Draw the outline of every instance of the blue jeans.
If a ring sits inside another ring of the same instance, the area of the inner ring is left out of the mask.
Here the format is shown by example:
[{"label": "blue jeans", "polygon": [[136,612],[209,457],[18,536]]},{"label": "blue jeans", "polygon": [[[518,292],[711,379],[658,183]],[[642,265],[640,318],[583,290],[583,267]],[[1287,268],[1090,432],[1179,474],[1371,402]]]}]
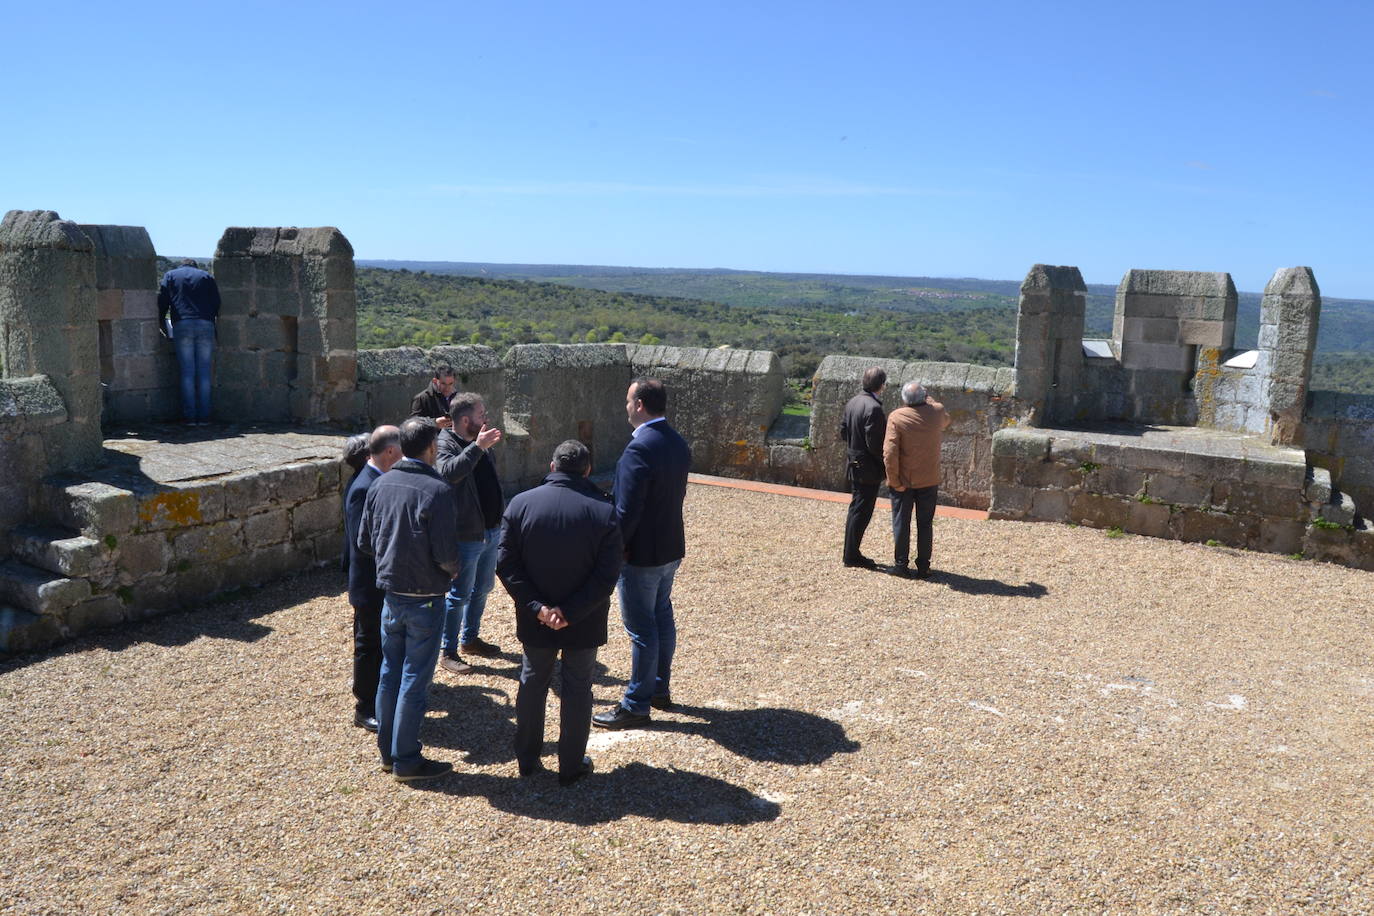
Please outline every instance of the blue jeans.
[{"label": "blue jeans", "polygon": [[381,620],[382,642],[382,660],[375,712],[378,723],[378,746],[383,763],[392,763],[397,774],[404,774],[417,766],[421,758],[421,747],[418,736],[427,705],[427,695],[439,653],[439,640],[443,617],[442,596],[422,597],[403,596],[388,592],[385,596]]},{"label": "blue jeans", "polygon": [[621,705],[631,713],[645,715],[649,714],[651,698],[670,694],[671,665],[676,643],[676,631],[671,596],[673,580],[681,561],[677,560],[661,566],[624,566],[618,585],[623,624],[632,643],[631,673]]},{"label": "blue jeans", "polygon": [[173,323],[173,339],[180,370],[180,384],[183,418],[189,421],[206,421],[210,418],[211,398],[211,378],[215,338],[215,322],[203,319],[185,319]]},{"label": "blue jeans", "polygon": [[460,569],[445,597],[445,616],[443,630],[443,650],[456,650],[458,645],[469,643],[477,638],[488,595],[494,585],[499,541],[500,527],[486,530],[482,541],[459,541]]}]

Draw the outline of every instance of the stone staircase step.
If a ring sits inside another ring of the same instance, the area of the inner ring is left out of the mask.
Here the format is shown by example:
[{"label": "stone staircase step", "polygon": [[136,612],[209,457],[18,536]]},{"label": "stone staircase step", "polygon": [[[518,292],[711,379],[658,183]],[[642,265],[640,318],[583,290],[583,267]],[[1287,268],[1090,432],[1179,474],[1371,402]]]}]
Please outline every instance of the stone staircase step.
[{"label": "stone staircase step", "polygon": [[95,481],[68,482],[56,481],[44,481],[43,516],[48,523],[77,530],[89,537],[98,539],[107,534],[123,536],[133,529],[136,519],[136,499],[132,491]]},{"label": "stone staircase step", "polygon": [[37,614],[61,617],[66,610],[91,597],[92,592],[90,584],[86,579],[62,577],[12,558],[0,563],[0,599],[22,610]]},{"label": "stone staircase step", "polygon": [[86,577],[108,562],[108,552],[102,542],[62,527],[23,525],[15,528],[11,533],[11,550],[15,557],[32,566],[66,577]]},{"label": "stone staircase step", "polygon": [[60,621],[53,616],[37,614],[11,607],[0,606],[0,656],[35,651],[47,648],[61,641],[65,635]]}]

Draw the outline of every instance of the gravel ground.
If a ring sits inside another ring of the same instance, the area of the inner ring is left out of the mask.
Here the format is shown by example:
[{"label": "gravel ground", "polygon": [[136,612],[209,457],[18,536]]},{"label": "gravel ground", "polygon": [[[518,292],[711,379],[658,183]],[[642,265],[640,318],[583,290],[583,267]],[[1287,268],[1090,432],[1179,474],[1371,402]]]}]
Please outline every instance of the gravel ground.
[{"label": "gravel ground", "polygon": [[[509,599],[493,596],[485,634],[508,653],[469,677],[437,673],[423,738],[429,755],[454,762],[457,773],[423,788],[404,787],[380,772],[370,737],[351,725],[349,612],[337,571],[319,571],[208,608],[0,665],[0,913],[47,913],[870,912],[1374,912],[1374,624],[1370,573],[1264,555],[1051,525],[937,519],[934,581],[905,581],[840,566],[843,505],[694,485],[689,493],[689,556],[675,586],[680,638],[674,693],[682,708],[641,731],[593,734],[594,776],[565,791],[549,776],[519,781],[511,751],[516,658]],[[598,705],[614,703],[628,668],[627,640],[615,626],[596,688]],[[865,545],[878,558],[891,549],[879,515]]]}]

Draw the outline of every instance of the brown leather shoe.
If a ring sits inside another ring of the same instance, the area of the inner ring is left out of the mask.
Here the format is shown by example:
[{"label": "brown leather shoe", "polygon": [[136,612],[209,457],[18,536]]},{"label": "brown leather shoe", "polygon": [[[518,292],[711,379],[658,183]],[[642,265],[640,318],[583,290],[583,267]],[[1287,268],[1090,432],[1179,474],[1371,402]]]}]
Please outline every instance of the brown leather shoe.
[{"label": "brown leather shoe", "polygon": [[459,655],[456,652],[448,651],[442,654],[439,662],[439,666],[450,673],[457,674],[466,674],[473,672],[473,667],[469,664]]},{"label": "brown leather shoe", "polygon": [[499,657],[500,653],[499,647],[479,638],[475,638],[471,641],[460,645],[460,652],[478,657],[491,658]]}]

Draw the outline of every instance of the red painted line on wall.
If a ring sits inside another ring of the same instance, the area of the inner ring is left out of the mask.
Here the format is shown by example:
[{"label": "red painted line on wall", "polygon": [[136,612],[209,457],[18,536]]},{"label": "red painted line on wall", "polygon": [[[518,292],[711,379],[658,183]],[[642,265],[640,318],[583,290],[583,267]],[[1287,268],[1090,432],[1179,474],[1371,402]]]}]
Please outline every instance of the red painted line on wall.
[{"label": "red painted line on wall", "polygon": [[[749,491],[839,503],[848,503],[851,497],[847,493],[721,477],[694,473],[689,475],[689,481],[697,484],[745,490]],[[940,517],[980,520],[986,520],[989,516],[987,511],[940,505],[936,508],[936,515]],[[884,508],[888,507],[888,500],[879,498],[878,505]]]}]

